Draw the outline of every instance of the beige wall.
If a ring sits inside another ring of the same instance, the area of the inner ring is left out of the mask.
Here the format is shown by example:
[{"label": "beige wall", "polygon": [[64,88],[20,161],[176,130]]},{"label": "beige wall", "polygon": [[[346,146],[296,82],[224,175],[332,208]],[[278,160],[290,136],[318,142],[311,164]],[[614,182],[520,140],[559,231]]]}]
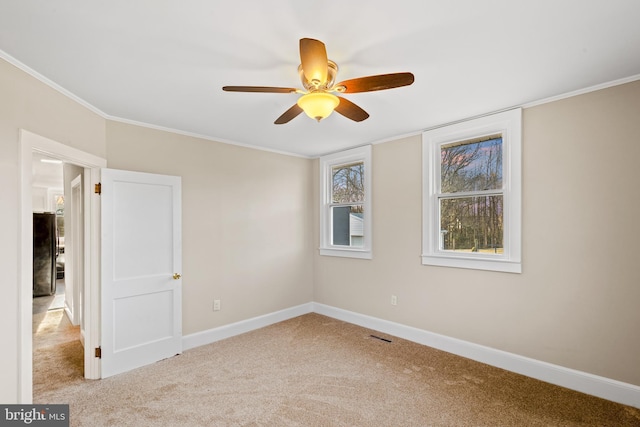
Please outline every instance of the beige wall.
[{"label": "beige wall", "polygon": [[[523,123],[523,274],[511,274],[426,266],[421,266],[421,137],[413,137],[373,146],[373,217],[374,259],[368,261],[315,256],[315,301],[457,338],[640,386],[640,335],[637,331],[640,321],[640,270],[637,265],[640,240],[640,166],[640,81],[525,109]],[[390,306],[391,294],[398,295],[398,306]],[[314,174],[317,183],[317,161]]]},{"label": "beige wall", "polygon": [[[185,335],[306,303],[312,301],[312,195],[311,160],[239,147],[110,121],[107,125],[108,165],[113,168],[181,176],[183,193],[183,331]],[[213,312],[213,299],[221,299],[221,311]]]},{"label": "beige wall", "polygon": [[23,72],[0,58],[0,207],[0,222],[3,228],[0,249],[0,269],[2,273],[0,307],[0,341],[2,345],[0,358],[0,402],[9,403],[17,401],[18,361],[18,293],[19,289],[18,276],[18,255],[20,231],[19,212],[20,190],[19,130],[24,129],[98,156],[105,156],[106,150],[104,119]]}]

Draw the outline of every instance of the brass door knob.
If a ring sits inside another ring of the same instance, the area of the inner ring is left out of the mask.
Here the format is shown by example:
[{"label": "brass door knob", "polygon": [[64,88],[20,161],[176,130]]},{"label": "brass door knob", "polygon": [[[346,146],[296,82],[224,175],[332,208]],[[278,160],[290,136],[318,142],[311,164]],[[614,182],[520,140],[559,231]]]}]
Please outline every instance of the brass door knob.
[{"label": "brass door knob", "polygon": [[173,279],[176,280],[177,280],[181,278],[181,275],[178,273],[174,273],[173,275]]}]

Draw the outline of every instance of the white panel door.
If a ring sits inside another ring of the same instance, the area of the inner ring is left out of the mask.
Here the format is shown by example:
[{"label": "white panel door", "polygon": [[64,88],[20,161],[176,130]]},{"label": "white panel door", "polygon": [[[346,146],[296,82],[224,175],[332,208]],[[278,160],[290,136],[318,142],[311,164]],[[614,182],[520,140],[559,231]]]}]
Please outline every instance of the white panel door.
[{"label": "white panel door", "polygon": [[101,315],[102,379],[173,356],[182,352],[181,234],[181,178],[177,177],[109,169],[102,169],[101,220],[102,224],[101,253],[102,259],[101,290]]}]

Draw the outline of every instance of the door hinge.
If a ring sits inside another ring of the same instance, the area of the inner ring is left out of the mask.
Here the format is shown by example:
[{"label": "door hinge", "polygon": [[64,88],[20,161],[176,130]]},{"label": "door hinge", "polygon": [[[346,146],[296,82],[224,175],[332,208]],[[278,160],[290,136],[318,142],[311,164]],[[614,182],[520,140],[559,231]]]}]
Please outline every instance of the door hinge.
[{"label": "door hinge", "polygon": [[97,347],[96,349],[95,347],[95,357],[97,358],[101,358],[101,347]]},{"label": "door hinge", "polygon": [[94,191],[96,195],[97,194],[100,195],[101,193],[101,183],[97,183],[96,185],[95,183],[95,187]]}]

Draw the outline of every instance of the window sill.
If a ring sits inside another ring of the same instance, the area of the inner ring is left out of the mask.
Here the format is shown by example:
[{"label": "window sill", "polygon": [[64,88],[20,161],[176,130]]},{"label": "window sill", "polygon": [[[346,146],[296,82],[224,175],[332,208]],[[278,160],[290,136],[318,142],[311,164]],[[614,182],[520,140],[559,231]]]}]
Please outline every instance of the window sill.
[{"label": "window sill", "polygon": [[480,259],[457,257],[450,257],[430,255],[422,255],[422,264],[426,265],[446,267],[461,268],[512,273],[522,273],[522,269],[521,262],[515,262],[502,259],[490,259],[484,258]]},{"label": "window sill", "polygon": [[321,256],[329,256],[350,258],[367,259],[372,259],[372,252],[365,250],[349,249],[321,248],[319,250]]}]

